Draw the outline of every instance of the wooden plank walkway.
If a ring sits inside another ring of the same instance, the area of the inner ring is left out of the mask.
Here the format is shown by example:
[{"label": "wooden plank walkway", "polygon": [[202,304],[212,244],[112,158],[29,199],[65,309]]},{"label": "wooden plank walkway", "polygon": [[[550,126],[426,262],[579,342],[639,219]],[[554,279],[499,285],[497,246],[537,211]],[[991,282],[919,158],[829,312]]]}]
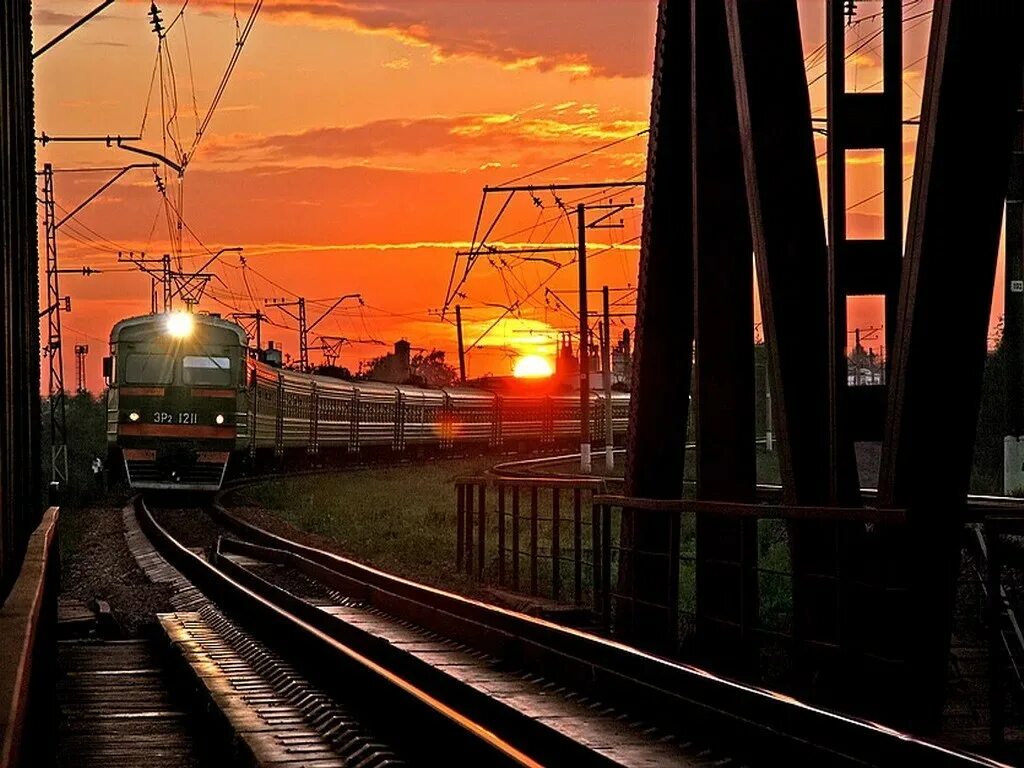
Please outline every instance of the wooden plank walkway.
[{"label": "wooden plank walkway", "polygon": [[192,715],[168,693],[165,670],[151,642],[146,640],[123,641],[62,641],[58,643],[58,669],[57,692],[59,711],[57,765],[79,768],[129,768],[168,766],[203,768],[214,764],[200,747],[202,736]]},{"label": "wooden plank walkway", "polygon": [[[259,672],[234,647],[195,612],[181,612],[172,614],[159,614],[160,623],[176,653],[180,655],[203,690],[206,697],[226,721],[252,764],[266,767],[341,768],[359,763],[359,760],[346,760],[336,752],[332,743],[308,724],[306,710],[291,699],[299,699],[303,704],[316,706],[322,720],[333,715],[330,728],[340,738],[349,723],[330,711],[330,706],[319,697],[305,691],[297,679],[291,685],[297,695],[290,698],[283,696],[265,676],[269,663]],[[388,765],[386,758],[371,759],[371,753],[383,751],[362,743],[353,743],[349,748],[367,761],[367,765]],[[294,679],[293,675],[279,674],[274,676]]]}]

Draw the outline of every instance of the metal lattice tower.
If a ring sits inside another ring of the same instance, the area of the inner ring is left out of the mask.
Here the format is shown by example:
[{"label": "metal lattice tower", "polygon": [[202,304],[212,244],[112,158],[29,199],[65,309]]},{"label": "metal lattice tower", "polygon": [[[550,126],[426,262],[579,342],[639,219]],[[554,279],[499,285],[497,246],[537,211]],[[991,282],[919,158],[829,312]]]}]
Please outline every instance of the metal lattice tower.
[{"label": "metal lattice tower", "polygon": [[[306,301],[304,297],[300,297],[293,301],[287,301],[283,299],[266,299],[266,305],[276,307],[284,311],[298,322],[299,344],[299,369],[305,371],[309,370],[308,334],[306,316]],[[291,308],[295,308],[295,312],[291,312]]]},{"label": "metal lattice tower", "polygon": [[57,243],[57,228],[53,184],[53,167],[48,163],[43,166],[43,195],[47,288],[47,304],[43,312],[47,318],[47,344],[44,351],[49,361],[48,394],[50,412],[51,482],[66,483],[68,478],[66,407],[62,345],[61,314],[63,300],[60,294]]},{"label": "metal lattice tower", "polygon": [[86,371],[86,360],[90,347],[86,344],[77,344],[74,349],[76,364],[76,390],[77,394],[82,394],[87,392]]}]

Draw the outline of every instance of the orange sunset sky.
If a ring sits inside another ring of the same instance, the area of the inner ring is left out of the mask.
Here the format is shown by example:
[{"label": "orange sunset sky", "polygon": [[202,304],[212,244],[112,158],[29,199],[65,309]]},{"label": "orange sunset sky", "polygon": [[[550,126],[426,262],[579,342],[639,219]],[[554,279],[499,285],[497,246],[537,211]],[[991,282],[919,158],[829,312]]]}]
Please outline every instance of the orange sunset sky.
[{"label": "orange sunset sky", "polygon": [[[113,322],[150,309],[150,278],[117,260],[117,252],[173,253],[180,270],[197,269],[211,250],[242,245],[246,264],[234,253],[222,257],[200,309],[219,312],[250,311],[265,298],[306,296],[311,323],[336,296],[359,291],[366,306],[347,303],[316,332],[352,338],[340,361],[353,370],[403,336],[416,347],[444,349],[455,363],[455,329],[438,318],[456,250],[469,246],[484,184],[496,185],[579,155],[584,157],[529,177],[530,183],[640,179],[644,173],[654,39],[657,2],[645,0],[266,0],[217,109],[180,182],[173,172],[160,171],[172,202],[180,199],[185,229],[180,244],[151,170],[131,171],[60,231],[61,267],[91,266],[107,271],[91,277],[62,276],[62,292],[72,296],[73,312],[65,317],[65,348],[90,343],[89,385],[100,389],[100,360]],[[90,23],[36,61],[37,132],[51,135],[143,135],[137,145],[170,155],[189,151],[253,4],[242,0],[192,0],[168,33],[159,59],[147,1],[119,0]],[[545,297],[544,287],[560,290],[572,305],[575,270],[571,254],[552,254],[549,261],[480,260],[463,288],[467,344],[474,340],[512,304],[515,308],[469,356],[469,375],[509,374],[515,355],[534,348],[551,355],[557,329],[570,329],[575,320]],[[623,227],[593,232],[590,286],[635,287],[642,187],[614,195],[637,204],[622,214]],[[574,245],[575,229],[551,194],[515,197],[489,239],[492,243]],[[906,3],[904,92],[906,117],[919,115],[931,2]],[[825,115],[823,0],[800,0],[812,104],[816,117]],[[864,20],[848,31],[850,80],[859,88],[872,88],[880,78],[880,41],[862,45],[879,27],[870,17],[878,3],[859,2]],[[146,159],[100,145],[54,143],[38,149],[38,161],[61,169],[117,166]],[[97,4],[96,0],[35,0],[36,48]],[[70,210],[110,176],[110,172],[56,174],[57,205]],[[868,156],[856,167],[849,200],[868,198],[880,189],[878,158]],[[871,229],[880,212],[880,199],[858,205],[851,220],[854,232]],[[871,301],[851,306],[850,327],[881,324]],[[263,334],[296,355],[298,334],[288,327],[269,327]],[[183,1],[158,2],[165,28],[180,14]],[[905,175],[911,174],[917,129],[906,127]],[[295,325],[287,316],[268,309],[279,326]],[[495,198],[484,215],[485,227],[500,206]],[[1001,286],[997,286],[993,318],[1001,314]],[[582,194],[570,193],[560,201],[568,205]],[[614,336],[632,321],[619,319]],[[69,382],[74,361],[66,352]]]}]

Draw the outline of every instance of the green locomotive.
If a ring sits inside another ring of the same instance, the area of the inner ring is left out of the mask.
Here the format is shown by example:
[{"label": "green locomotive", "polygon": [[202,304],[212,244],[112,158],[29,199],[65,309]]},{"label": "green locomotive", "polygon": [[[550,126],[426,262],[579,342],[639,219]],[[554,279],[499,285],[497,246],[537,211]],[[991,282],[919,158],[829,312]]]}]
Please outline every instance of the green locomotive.
[{"label": "green locomotive", "polygon": [[[501,395],[470,388],[430,389],[406,385],[344,380],[287,369],[270,363],[262,351],[251,354],[243,328],[216,315],[178,312],[123,319],[111,332],[111,356],[104,361],[109,386],[107,432],[111,468],[122,460],[129,486],[140,489],[218,490],[233,463],[256,469],[286,457],[332,454],[403,453],[411,450],[442,451],[572,444],[579,436],[579,400],[577,395]],[[604,441],[605,408],[612,408],[612,439],[622,439],[627,426],[629,394],[615,392],[609,403],[599,394],[591,395],[591,433],[595,444]]]}]

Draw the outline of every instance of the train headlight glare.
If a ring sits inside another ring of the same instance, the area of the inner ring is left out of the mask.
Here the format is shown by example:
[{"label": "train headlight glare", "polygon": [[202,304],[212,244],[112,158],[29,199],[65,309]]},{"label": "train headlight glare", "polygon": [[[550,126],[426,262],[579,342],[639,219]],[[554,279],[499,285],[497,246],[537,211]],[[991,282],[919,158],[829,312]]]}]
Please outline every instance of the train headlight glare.
[{"label": "train headlight glare", "polygon": [[140,418],[140,416],[138,412],[133,411],[129,415],[129,420],[133,422],[137,422]]},{"label": "train headlight glare", "polygon": [[224,424],[225,419],[223,415],[221,414],[217,414],[215,418],[216,424],[220,425]]},{"label": "train headlight glare", "polygon": [[185,312],[175,312],[168,315],[166,322],[166,327],[169,334],[174,337],[179,338],[186,338],[192,334],[194,326],[194,320],[192,314]]}]

